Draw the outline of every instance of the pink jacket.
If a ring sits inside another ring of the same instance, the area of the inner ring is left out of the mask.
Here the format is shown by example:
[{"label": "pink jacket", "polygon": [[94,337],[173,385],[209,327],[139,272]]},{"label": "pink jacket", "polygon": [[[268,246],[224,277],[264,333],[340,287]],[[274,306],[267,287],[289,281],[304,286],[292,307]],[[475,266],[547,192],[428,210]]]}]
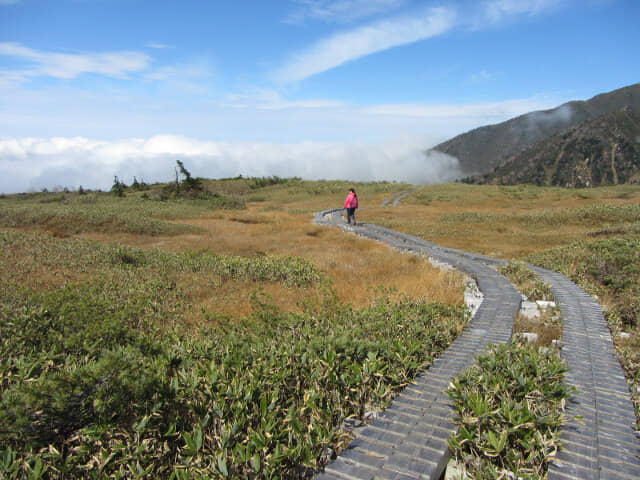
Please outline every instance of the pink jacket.
[{"label": "pink jacket", "polygon": [[349,192],[344,203],[343,208],[358,208],[358,200],[357,196],[353,192]]}]

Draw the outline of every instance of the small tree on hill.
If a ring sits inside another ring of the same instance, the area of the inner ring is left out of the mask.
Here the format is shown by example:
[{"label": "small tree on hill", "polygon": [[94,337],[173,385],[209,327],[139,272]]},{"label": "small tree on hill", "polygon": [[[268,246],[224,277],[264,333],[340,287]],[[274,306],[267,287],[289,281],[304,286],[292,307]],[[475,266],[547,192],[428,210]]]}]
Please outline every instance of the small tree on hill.
[{"label": "small tree on hill", "polygon": [[134,176],[133,179],[133,183],[131,184],[131,188],[135,191],[139,191],[148,190],[149,186],[141,179],[139,182],[136,176]]},{"label": "small tree on hill", "polygon": [[119,180],[118,176],[114,176],[114,182],[111,191],[113,194],[119,197],[123,197],[124,195],[124,190],[128,187],[124,183]]},{"label": "small tree on hill", "polygon": [[182,181],[182,185],[186,190],[191,191],[198,191],[202,190],[202,184],[200,180],[192,177],[190,172],[186,169],[182,161],[176,160],[180,173],[184,176],[184,180]]}]

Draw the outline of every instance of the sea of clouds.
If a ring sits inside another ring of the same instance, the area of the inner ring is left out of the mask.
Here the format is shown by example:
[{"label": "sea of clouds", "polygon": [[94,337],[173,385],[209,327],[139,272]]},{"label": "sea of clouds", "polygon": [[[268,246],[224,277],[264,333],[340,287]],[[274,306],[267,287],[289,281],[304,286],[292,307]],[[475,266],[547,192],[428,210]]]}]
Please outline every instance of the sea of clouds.
[{"label": "sea of clouds", "polygon": [[135,177],[148,183],[169,181],[173,179],[176,160],[181,160],[193,176],[208,178],[224,178],[238,176],[260,176],[300,177],[304,179],[341,179],[355,181],[405,181],[416,184],[448,182],[461,176],[457,159],[437,152],[425,153],[433,143],[424,138],[400,138],[375,144],[362,144],[307,142],[282,144],[262,142],[228,142],[206,141],[176,135],[157,135],[152,137],[105,141],[80,137],[66,138],[0,138],[0,193],[11,193],[66,188],[110,189],[115,175],[129,185]]}]

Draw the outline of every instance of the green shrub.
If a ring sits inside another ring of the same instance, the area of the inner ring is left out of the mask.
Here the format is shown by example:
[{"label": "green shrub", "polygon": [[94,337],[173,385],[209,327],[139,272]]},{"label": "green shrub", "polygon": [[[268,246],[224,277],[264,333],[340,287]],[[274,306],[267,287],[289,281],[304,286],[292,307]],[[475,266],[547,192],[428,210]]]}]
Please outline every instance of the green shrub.
[{"label": "green shrub", "polygon": [[511,281],[522,294],[526,295],[530,301],[536,301],[541,300],[546,301],[553,300],[553,294],[551,290],[551,286],[539,280],[535,273],[522,262],[512,261],[500,267],[499,271]]},{"label": "green shrub", "polygon": [[[347,310],[322,319],[310,314],[287,317],[265,308],[250,320],[233,320],[198,335],[167,334],[131,328],[126,318],[108,325],[96,322],[70,329],[61,313],[25,310],[19,319],[14,314],[3,318],[3,338],[15,337],[15,330],[33,324],[24,337],[2,347],[3,388],[0,418],[7,429],[0,433],[6,456],[14,452],[21,463],[34,454],[49,470],[51,478],[82,478],[100,472],[105,476],[124,471],[139,463],[155,478],[168,476],[178,470],[215,477],[229,476],[233,478],[256,475],[300,478],[311,474],[329,444],[336,448],[346,437],[340,429],[343,419],[383,407],[397,390],[433,360],[457,332],[455,319],[460,313],[447,306],[383,302],[362,311]],[[63,458],[51,458],[42,452],[67,451]],[[99,463],[111,457],[107,466]],[[4,473],[15,467],[12,461]]]},{"label": "green shrub", "polygon": [[[466,315],[464,309],[406,299],[393,301],[383,294],[373,306],[359,310],[341,304],[312,264],[294,257],[231,258],[206,252],[175,254],[32,235],[4,232],[0,237],[2,271],[30,269],[32,265],[11,263],[13,251],[23,248],[53,272],[61,267],[92,275],[35,292],[16,283],[18,275],[0,286],[0,478],[29,478],[38,472],[51,479],[118,478],[308,478],[326,461],[328,448],[339,451],[350,438],[343,425],[348,417],[362,418],[366,412],[379,410],[420,371],[424,370],[460,331]],[[203,326],[185,327],[182,321],[191,307],[176,280],[183,273],[211,282],[216,276],[277,281],[298,288],[326,288],[322,303],[308,303],[301,314],[284,314],[259,290],[254,296],[254,313],[248,318],[216,317]]]},{"label": "green shrub", "polygon": [[640,204],[617,205],[597,204],[592,206],[577,208],[547,209],[537,210],[530,212],[511,214],[492,214],[473,212],[462,212],[442,215],[439,220],[441,223],[448,224],[469,223],[494,225],[515,223],[527,229],[548,229],[560,226],[571,225],[576,225],[601,228],[610,225],[627,225],[640,222]]},{"label": "green shrub", "polygon": [[249,188],[253,190],[263,188],[268,186],[277,185],[285,185],[296,184],[301,183],[301,179],[297,177],[289,178],[283,178],[276,176],[271,176],[267,177],[252,177],[248,179]]},{"label": "green shrub", "polygon": [[459,430],[449,441],[451,449],[459,462],[463,462],[473,479],[491,479],[506,478],[512,475],[524,479],[539,479],[545,476],[548,462],[555,454],[558,448],[558,429],[561,423],[563,406],[571,391],[562,381],[566,369],[557,353],[529,345],[509,344],[491,347],[487,352],[479,357],[477,364],[454,380],[448,393],[454,403]]},{"label": "green shrub", "polygon": [[35,194],[28,196],[17,196],[3,203],[3,207],[0,211],[0,227],[16,228],[20,227],[49,229],[58,233],[75,234],[86,232],[119,232],[146,235],[176,235],[200,231],[196,227],[166,221],[175,219],[194,218],[210,212],[213,209],[244,208],[244,202],[234,198],[198,191],[192,198],[176,199],[166,202],[150,202],[145,199],[158,198],[157,193],[143,192],[140,197],[130,194],[122,198],[102,193],[94,193],[81,195]]}]

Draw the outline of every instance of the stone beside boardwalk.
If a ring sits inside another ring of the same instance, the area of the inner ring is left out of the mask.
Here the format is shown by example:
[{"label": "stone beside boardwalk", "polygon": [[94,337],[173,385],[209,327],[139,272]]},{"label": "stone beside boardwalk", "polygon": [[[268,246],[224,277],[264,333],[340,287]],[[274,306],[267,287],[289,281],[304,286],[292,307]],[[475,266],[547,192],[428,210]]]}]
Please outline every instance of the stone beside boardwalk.
[{"label": "stone beside boardwalk", "polygon": [[[415,237],[374,225],[361,224],[354,228],[346,225],[341,217],[342,208],[316,213],[315,223],[335,226],[362,236],[384,242],[399,250],[425,255],[439,262],[449,264],[474,278],[485,298],[465,330],[427,371],[417,377],[414,382],[403,390],[380,416],[360,431],[348,447],[315,478],[319,480],[378,480],[440,479],[450,456],[447,441],[456,430],[453,420],[453,409],[446,392],[450,379],[470,367],[489,344],[503,343],[510,340],[514,318],[520,307],[521,297],[511,283],[495,269],[505,261],[480,255],[442,247]],[[552,285],[556,300],[563,313],[563,355],[570,369],[565,382],[579,389],[567,406],[567,422],[562,431],[561,439],[565,444],[549,469],[549,480],[582,479],[640,479],[640,443],[634,429],[635,417],[626,381],[616,357],[606,322],[597,302],[565,277],[557,273],[535,268],[542,280]]]}]

